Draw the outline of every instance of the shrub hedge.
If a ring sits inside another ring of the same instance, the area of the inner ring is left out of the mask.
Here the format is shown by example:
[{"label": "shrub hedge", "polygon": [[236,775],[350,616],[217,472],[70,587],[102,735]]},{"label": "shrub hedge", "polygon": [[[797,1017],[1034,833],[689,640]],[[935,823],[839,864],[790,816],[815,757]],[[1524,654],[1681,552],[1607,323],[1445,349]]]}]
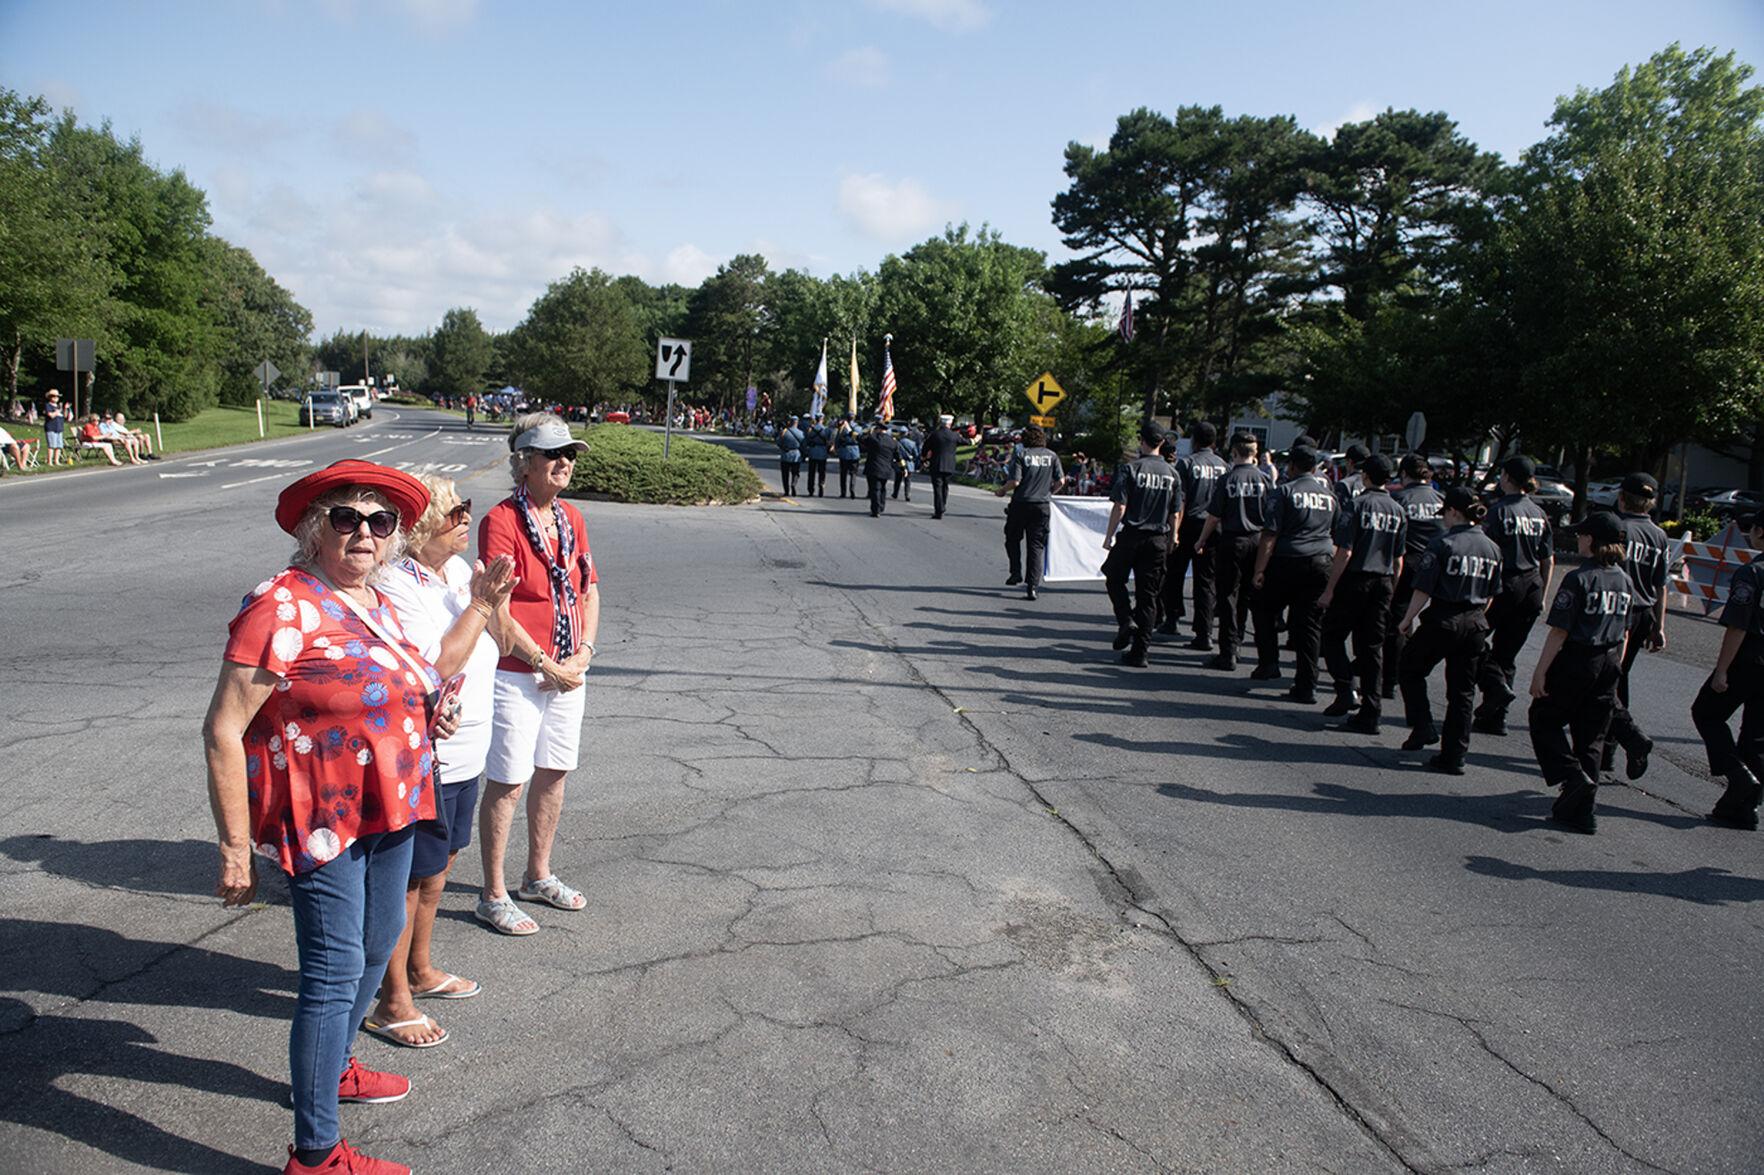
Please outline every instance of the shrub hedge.
[{"label": "shrub hedge", "polygon": [[662,434],[617,423],[591,426],[582,433],[590,448],[578,459],[568,494],[576,496],[599,496],[622,502],[685,505],[725,505],[753,501],[761,495],[761,480],[744,459],[724,447],[675,435],[670,459],[664,462]]}]

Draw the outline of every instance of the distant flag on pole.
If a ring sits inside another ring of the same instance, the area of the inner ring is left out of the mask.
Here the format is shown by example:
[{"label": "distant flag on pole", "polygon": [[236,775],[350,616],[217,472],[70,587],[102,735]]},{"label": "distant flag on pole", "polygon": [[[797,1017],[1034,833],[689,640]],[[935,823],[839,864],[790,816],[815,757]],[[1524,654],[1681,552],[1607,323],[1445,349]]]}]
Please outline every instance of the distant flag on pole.
[{"label": "distant flag on pole", "polygon": [[820,416],[824,414],[828,388],[827,355],[827,342],[823,339],[823,350],[818,369],[813,380],[813,392],[811,408],[811,416]]},{"label": "distant flag on pole", "polygon": [[891,421],[894,415],[894,396],[897,388],[896,379],[891,357],[891,334],[885,334],[885,355],[878,415],[884,422]]},{"label": "distant flag on pole", "polygon": [[1118,327],[1118,332],[1123,343],[1131,343],[1134,332],[1132,289],[1128,289]]},{"label": "distant flag on pole", "polygon": [[852,340],[850,367],[849,395],[848,410],[855,419],[858,410],[860,377],[855,335]]}]

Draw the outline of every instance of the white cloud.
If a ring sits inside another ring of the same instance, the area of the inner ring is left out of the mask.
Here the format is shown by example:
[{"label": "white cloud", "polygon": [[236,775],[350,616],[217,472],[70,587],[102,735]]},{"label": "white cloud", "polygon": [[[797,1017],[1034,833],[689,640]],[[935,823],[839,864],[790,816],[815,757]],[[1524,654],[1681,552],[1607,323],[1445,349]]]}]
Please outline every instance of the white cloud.
[{"label": "white cloud", "polygon": [[661,267],[662,280],[690,287],[695,286],[714,273],[717,267],[715,259],[694,244],[688,242],[675,247],[666,256]]},{"label": "white cloud", "polygon": [[261,155],[296,134],[294,123],[278,117],[258,114],[218,101],[199,99],[184,103],[173,112],[172,121],[191,141],[230,155]]},{"label": "white cloud", "polygon": [[890,78],[890,62],[888,56],[881,50],[872,46],[865,46],[848,50],[837,57],[825,67],[824,74],[831,80],[862,88],[882,88],[888,85]]},{"label": "white cloud", "polygon": [[338,119],[332,129],[332,140],[337,150],[352,159],[377,165],[406,160],[414,154],[417,140],[413,132],[393,122],[383,113],[375,109],[359,108]]},{"label": "white cloud", "polygon": [[34,85],[24,90],[27,96],[34,94],[43,98],[56,112],[71,108],[76,110],[84,104],[84,96],[79,87],[62,78],[47,78],[38,80]]},{"label": "white cloud", "polygon": [[431,36],[441,36],[461,29],[472,22],[477,12],[478,0],[398,0],[398,5],[413,22],[420,31]]},{"label": "white cloud", "polygon": [[1326,139],[1332,139],[1342,125],[1366,121],[1376,116],[1380,111],[1378,107],[1368,101],[1359,101],[1352,105],[1346,113],[1336,120],[1312,128],[1314,133]]},{"label": "white cloud", "polygon": [[874,7],[887,11],[924,20],[942,30],[950,32],[966,32],[982,27],[991,19],[992,11],[980,0],[869,0]]},{"label": "white cloud", "polygon": [[844,175],[839,184],[838,207],[842,215],[863,234],[882,242],[897,243],[933,228],[953,214],[952,206],[936,199],[916,180],[905,178],[892,182],[879,173],[853,174]]}]

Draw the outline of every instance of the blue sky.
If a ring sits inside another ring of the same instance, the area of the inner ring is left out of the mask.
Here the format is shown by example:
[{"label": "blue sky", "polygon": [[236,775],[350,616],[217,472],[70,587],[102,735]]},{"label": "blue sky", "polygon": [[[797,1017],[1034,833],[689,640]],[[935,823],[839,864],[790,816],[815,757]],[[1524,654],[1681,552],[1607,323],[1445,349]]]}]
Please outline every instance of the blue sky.
[{"label": "blue sky", "polygon": [[217,232],[248,249],[314,312],[321,330],[423,331],[451,305],[474,305],[493,329],[512,327],[544,285],[576,264],[693,284],[740,251],[824,275],[874,265],[953,221],[990,222],[1011,241],[1063,255],[1049,215],[1067,141],[1105,142],[1117,116],[1142,104],[1168,112],[1185,103],[1222,104],[1228,113],[1290,113],[1319,131],[1389,106],[1446,110],[1479,145],[1511,158],[1541,136],[1556,95],[1599,84],[1672,41],[1717,47],[1764,66],[1764,0],[1467,2],[1045,3],[1040,0],[860,0],[640,3],[456,0],[161,0],[132,3],[0,0],[0,82],[140,137],[156,164],[181,167],[208,192]]}]

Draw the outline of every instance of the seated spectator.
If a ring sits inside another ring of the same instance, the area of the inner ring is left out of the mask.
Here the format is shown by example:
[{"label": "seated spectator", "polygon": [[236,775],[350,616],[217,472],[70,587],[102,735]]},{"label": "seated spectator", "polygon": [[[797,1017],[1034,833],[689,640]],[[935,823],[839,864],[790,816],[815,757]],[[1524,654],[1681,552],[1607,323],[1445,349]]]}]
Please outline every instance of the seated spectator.
[{"label": "seated spectator", "polygon": [[114,419],[113,414],[108,410],[103,412],[99,427],[101,436],[113,444],[122,446],[132,464],[143,464],[137,442]]},{"label": "seated spectator", "polygon": [[31,444],[29,439],[21,440],[15,439],[4,427],[0,427],[0,452],[4,452],[18,469],[23,469],[28,462]]},{"label": "seated spectator", "polygon": [[114,445],[103,436],[98,416],[90,413],[79,429],[80,450],[93,450],[103,453],[110,464],[118,467],[123,463],[117,459]]},{"label": "seated spectator", "polygon": [[139,450],[150,460],[158,460],[154,452],[151,437],[144,430],[134,429],[129,426],[123,412],[117,411],[114,416],[115,425],[128,436],[134,439]]}]

